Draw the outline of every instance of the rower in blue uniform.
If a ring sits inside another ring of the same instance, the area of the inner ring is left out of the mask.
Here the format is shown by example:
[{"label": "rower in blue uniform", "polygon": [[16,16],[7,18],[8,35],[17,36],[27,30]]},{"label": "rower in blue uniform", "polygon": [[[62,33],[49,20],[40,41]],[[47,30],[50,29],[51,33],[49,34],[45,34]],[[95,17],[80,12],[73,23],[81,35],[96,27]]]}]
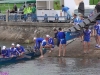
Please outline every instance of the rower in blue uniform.
[{"label": "rower in blue uniform", "polygon": [[96,36],[96,43],[97,43],[96,47],[100,48],[100,21],[98,19],[96,26],[95,24]]},{"label": "rower in blue uniform", "polygon": [[25,51],[24,47],[19,44],[17,44],[16,47],[17,51],[21,54],[19,55],[23,55],[25,52]]},{"label": "rower in blue uniform", "polygon": [[[88,26],[84,28],[86,29],[83,31],[84,37],[83,41],[85,41],[83,43],[84,53],[88,53],[90,48],[90,37],[91,31]],[[87,49],[86,51],[86,47],[87,45]]]},{"label": "rower in blue uniform", "polygon": [[48,40],[47,39],[47,43],[46,47],[49,48],[50,48],[49,54],[50,52],[51,54],[52,49],[53,51],[54,45],[54,41],[52,37],[49,36],[51,35],[46,35],[46,37]]},{"label": "rower in blue uniform", "polygon": [[40,58],[44,57],[43,56],[43,52],[42,49],[45,48],[46,44],[46,40],[43,38],[37,38],[35,36],[33,40],[35,41],[35,47],[34,45],[35,50],[37,48],[40,50],[41,54]]},{"label": "rower in blue uniform", "polygon": [[10,50],[11,56],[12,57],[14,57],[18,55],[19,57],[20,53],[16,48],[14,43],[12,43],[11,46]]},{"label": "rower in blue uniform", "polygon": [[3,46],[1,52],[1,56],[2,54],[3,58],[9,58],[10,57],[10,53],[9,49],[6,48],[6,46]]},{"label": "rower in blue uniform", "polygon": [[[66,45],[65,32],[60,28],[59,27],[58,37],[60,41],[59,50],[59,55],[57,56],[61,56],[61,51],[63,51],[63,56],[65,56],[66,46]],[[62,49],[64,50],[61,50]]]}]

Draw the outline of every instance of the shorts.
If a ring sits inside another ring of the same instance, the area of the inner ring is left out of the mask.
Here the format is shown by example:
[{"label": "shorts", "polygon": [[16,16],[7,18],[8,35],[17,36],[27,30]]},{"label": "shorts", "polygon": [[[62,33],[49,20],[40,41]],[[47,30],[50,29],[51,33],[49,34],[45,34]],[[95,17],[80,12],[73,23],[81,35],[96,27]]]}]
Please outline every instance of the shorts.
[{"label": "shorts", "polygon": [[61,39],[60,42],[60,44],[66,44],[66,40],[65,39]]},{"label": "shorts", "polygon": [[82,41],[89,42],[90,42],[90,39],[85,39]]},{"label": "shorts", "polygon": [[46,40],[43,40],[41,46],[43,46],[43,47],[47,44]]}]

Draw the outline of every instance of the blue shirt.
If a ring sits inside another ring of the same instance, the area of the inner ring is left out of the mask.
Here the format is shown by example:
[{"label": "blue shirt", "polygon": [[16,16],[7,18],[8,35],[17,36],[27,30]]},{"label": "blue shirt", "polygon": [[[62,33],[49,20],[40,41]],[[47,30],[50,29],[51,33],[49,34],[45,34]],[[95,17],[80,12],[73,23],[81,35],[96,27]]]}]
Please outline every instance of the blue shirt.
[{"label": "blue shirt", "polygon": [[58,38],[59,40],[64,39],[65,39],[65,32],[58,32]]},{"label": "blue shirt", "polygon": [[54,44],[53,38],[49,38],[48,43],[49,44],[55,45]]},{"label": "blue shirt", "polygon": [[85,30],[83,31],[84,35],[84,39],[90,39],[91,30],[89,29],[87,30]]},{"label": "blue shirt", "polygon": [[74,21],[75,26],[76,25],[84,21],[79,18],[75,18]]},{"label": "blue shirt", "polygon": [[40,47],[40,42],[41,44],[44,39],[45,38],[37,38],[36,40],[35,47],[41,48]]},{"label": "blue shirt", "polygon": [[96,29],[97,34],[100,34],[100,24],[99,24],[95,26],[95,31]]},{"label": "blue shirt", "polygon": [[70,9],[68,7],[62,7],[62,11],[66,12]]},{"label": "blue shirt", "polygon": [[19,51],[14,47],[13,47],[9,49],[11,50],[10,51],[11,55],[16,55],[18,53],[19,55]]},{"label": "blue shirt", "polygon": [[10,53],[9,49],[5,49],[7,50],[1,50],[2,57],[3,56],[10,57]]},{"label": "blue shirt", "polygon": [[17,51],[20,52],[20,53],[25,52],[24,47],[22,46],[18,47],[16,47]]}]

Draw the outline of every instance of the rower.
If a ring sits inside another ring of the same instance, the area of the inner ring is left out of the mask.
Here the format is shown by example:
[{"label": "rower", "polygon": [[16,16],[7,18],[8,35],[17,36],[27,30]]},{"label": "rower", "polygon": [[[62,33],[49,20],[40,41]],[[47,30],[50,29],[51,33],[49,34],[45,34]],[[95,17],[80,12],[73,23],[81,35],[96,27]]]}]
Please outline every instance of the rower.
[{"label": "rower", "polygon": [[20,53],[16,48],[14,43],[11,44],[10,53],[11,53],[11,57],[20,56]]},{"label": "rower", "polygon": [[24,47],[19,44],[17,44],[16,47],[17,51],[21,54],[19,55],[23,55],[25,52],[25,51]]},{"label": "rower", "polygon": [[9,58],[10,56],[10,51],[5,47],[7,46],[3,46],[1,52],[1,56],[2,54],[3,58]]},{"label": "rower", "polygon": [[41,54],[40,58],[44,57],[43,56],[43,54],[42,50],[46,45],[46,40],[43,38],[37,38],[35,36],[33,40],[35,41],[35,44],[34,48],[36,48],[40,50]]},{"label": "rower", "polygon": [[48,40],[47,39],[47,43],[46,47],[49,48],[50,48],[49,54],[50,52],[51,54],[52,49],[53,51],[54,45],[54,41],[52,37],[49,36],[51,35],[46,35],[46,37]]}]

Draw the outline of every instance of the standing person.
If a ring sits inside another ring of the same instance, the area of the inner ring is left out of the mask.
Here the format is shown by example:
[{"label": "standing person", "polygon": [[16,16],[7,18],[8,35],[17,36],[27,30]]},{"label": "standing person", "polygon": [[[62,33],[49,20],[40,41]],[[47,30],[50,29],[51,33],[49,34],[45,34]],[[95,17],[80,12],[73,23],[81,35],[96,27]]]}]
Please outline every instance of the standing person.
[{"label": "standing person", "polygon": [[36,9],[35,4],[33,4],[32,9],[32,17],[31,15],[32,23],[34,20],[35,22],[37,18],[36,15]]},{"label": "standing person", "polygon": [[40,58],[44,57],[43,56],[43,51],[42,50],[46,45],[47,44],[45,39],[43,38],[37,38],[35,36],[33,40],[35,41],[35,47],[34,45],[35,50],[37,48],[40,50],[41,54]]},{"label": "standing person", "polygon": [[27,16],[28,12],[27,11],[27,7],[25,6],[23,11],[24,15],[23,14],[24,18],[24,22],[25,21],[27,20]]},{"label": "standing person", "polygon": [[56,45],[59,47],[60,41],[57,36],[58,34],[58,30],[56,29],[54,29],[54,39],[58,40],[57,41]]},{"label": "standing person", "polygon": [[100,48],[100,22],[99,24],[100,21],[97,21],[95,27],[94,25],[95,32],[96,36],[95,34],[96,43],[96,47]]},{"label": "standing person", "polygon": [[14,13],[17,13],[17,7],[15,3],[13,9],[14,9]]},{"label": "standing person", "polygon": [[[88,26],[84,28],[86,29],[83,31],[84,40],[83,41],[83,47],[84,53],[88,53],[90,48],[90,37],[91,31]],[[87,49],[86,51],[86,47],[87,45]]]},{"label": "standing person", "polygon": [[[58,37],[60,41],[59,50],[59,55],[57,56],[61,56],[61,52],[63,52],[63,57],[64,55],[65,57],[66,45],[66,41],[65,36],[65,32],[62,32],[64,31],[60,28],[59,27]],[[62,50],[63,48],[63,51]]]},{"label": "standing person", "polygon": [[100,2],[97,2],[99,3],[95,6],[95,10],[98,14],[100,11]]},{"label": "standing person", "polygon": [[79,4],[78,11],[78,13],[80,13],[84,16],[85,9],[84,6],[84,2],[82,0]]},{"label": "standing person", "polygon": [[71,15],[69,11],[69,7],[64,7],[66,6],[62,5],[62,11],[64,11],[64,12],[67,17],[67,19],[71,19]]}]

